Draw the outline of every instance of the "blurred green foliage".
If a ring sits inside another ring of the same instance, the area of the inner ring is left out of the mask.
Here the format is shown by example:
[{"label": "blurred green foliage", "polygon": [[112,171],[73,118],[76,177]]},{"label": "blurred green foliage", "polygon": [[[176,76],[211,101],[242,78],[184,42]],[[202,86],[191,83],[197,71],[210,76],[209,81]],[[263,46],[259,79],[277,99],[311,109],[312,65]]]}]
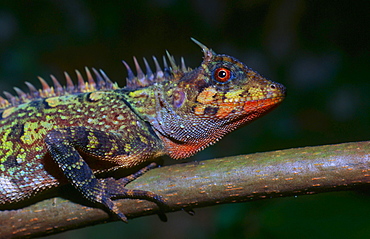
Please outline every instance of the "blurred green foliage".
[{"label": "blurred green foliage", "polygon": [[[227,136],[224,140],[190,159],[195,160],[312,145],[328,144],[352,141],[369,140],[370,123],[369,37],[369,1],[313,1],[295,0],[257,1],[194,0],[82,1],[62,0],[38,1],[1,1],[0,9],[0,89],[13,92],[12,87],[16,86],[26,90],[24,80],[37,84],[36,75],[46,78],[52,73],[62,80],[63,71],[73,72],[86,66],[104,69],[111,79],[124,86],[126,73],[120,61],[124,59],[130,62],[132,56],[142,57],[161,56],[167,48],[177,59],[183,55],[190,67],[198,66],[202,56],[199,48],[189,40],[194,37],[217,52],[232,55],[269,78],[286,85],[289,96],[278,109],[264,118]],[[48,238],[244,238],[367,238],[370,233],[369,204],[369,193],[341,192],[227,205],[197,210],[193,218],[184,213],[169,214],[169,222],[161,223],[155,216],[132,220],[127,226],[120,222],[101,225],[52,236]]]}]

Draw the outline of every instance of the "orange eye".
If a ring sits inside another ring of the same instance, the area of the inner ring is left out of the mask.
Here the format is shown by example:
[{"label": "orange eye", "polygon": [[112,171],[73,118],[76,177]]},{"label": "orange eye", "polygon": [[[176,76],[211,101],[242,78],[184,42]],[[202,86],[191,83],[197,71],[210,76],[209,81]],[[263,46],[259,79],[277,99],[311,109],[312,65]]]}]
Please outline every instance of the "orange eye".
[{"label": "orange eye", "polygon": [[229,69],[225,68],[219,68],[215,70],[214,75],[215,80],[221,83],[225,83],[226,82],[231,78],[231,73]]}]

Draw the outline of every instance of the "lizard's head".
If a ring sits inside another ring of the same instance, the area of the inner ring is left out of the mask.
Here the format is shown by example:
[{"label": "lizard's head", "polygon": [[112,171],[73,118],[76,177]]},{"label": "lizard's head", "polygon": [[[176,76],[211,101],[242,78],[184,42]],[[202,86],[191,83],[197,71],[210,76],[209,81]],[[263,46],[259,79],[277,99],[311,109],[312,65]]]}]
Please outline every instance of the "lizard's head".
[{"label": "lizard's head", "polygon": [[181,158],[189,156],[217,141],[227,133],[262,116],[277,106],[285,98],[285,87],[278,83],[266,79],[236,59],[226,55],[220,55],[193,39],[203,50],[204,58],[200,67],[185,72],[178,80],[165,85],[162,98],[164,102],[158,115],[160,124],[156,127],[170,155],[174,158]]},{"label": "lizard's head", "polygon": [[192,90],[187,92],[188,98],[193,100],[187,101],[192,103],[192,112],[199,117],[212,118],[221,120],[226,119],[234,121],[235,117],[244,122],[249,121],[259,116],[278,104],[285,98],[285,87],[278,83],[266,79],[236,59],[226,55],[219,55],[198,42],[194,40],[197,44],[201,46],[205,56],[201,66],[197,69],[197,75],[194,77],[190,75],[189,80],[184,77],[182,89],[191,88]]},{"label": "lizard's head", "polygon": [[182,58],[181,66],[177,66],[172,56],[167,52],[170,68],[164,58],[164,67],[163,72],[155,58],[156,71],[154,75],[144,59],[147,70],[146,76],[142,71],[135,57],[134,59],[137,73],[135,77],[128,64],[124,62],[128,70],[128,83],[126,89],[130,97],[126,99],[141,116],[151,124],[157,134],[163,141],[165,149],[170,156],[178,159],[188,157],[219,140],[223,136],[231,131],[264,115],[281,103],[285,96],[285,86],[266,79],[233,57],[218,54],[197,41],[193,39],[202,49],[204,57],[200,67],[193,69],[187,68]]}]

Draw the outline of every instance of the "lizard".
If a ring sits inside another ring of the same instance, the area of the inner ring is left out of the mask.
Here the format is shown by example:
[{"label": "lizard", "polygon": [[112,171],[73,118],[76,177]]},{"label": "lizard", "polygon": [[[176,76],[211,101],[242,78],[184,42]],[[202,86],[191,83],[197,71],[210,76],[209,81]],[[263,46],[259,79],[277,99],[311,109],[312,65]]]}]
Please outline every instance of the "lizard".
[{"label": "lizard", "polygon": [[[266,114],[280,104],[285,97],[285,88],[282,84],[268,80],[235,58],[224,54],[218,54],[198,41],[192,38],[195,43],[200,46],[204,55],[200,66],[193,69],[185,65],[184,58],[178,66],[173,56],[166,52],[167,58],[163,56],[163,67],[159,64],[157,58],[153,56],[154,72],[144,57],[145,73],[134,56],[135,73],[124,60],[123,63],[127,69],[126,87],[120,87],[109,79],[103,70],[85,68],[86,78],[77,70],[77,83],[73,83],[69,74],[65,73],[66,84],[64,86],[51,74],[52,87],[43,78],[39,77],[42,86],[39,90],[32,83],[24,82],[30,90],[26,93],[15,86],[16,96],[6,91],[0,101],[0,206],[29,200],[42,192],[67,184],[72,185],[84,199],[98,205],[126,223],[128,218],[115,205],[114,199],[119,198],[148,200],[158,205],[161,219],[166,220],[164,212],[167,206],[163,197],[152,192],[125,188],[125,185],[139,177],[147,171],[158,166],[158,159],[165,154],[175,159],[181,159],[189,157],[219,140],[226,134]],[[118,178],[110,177],[109,172],[128,169],[139,168],[127,177]],[[98,176],[107,172],[109,176],[103,177]]]}]

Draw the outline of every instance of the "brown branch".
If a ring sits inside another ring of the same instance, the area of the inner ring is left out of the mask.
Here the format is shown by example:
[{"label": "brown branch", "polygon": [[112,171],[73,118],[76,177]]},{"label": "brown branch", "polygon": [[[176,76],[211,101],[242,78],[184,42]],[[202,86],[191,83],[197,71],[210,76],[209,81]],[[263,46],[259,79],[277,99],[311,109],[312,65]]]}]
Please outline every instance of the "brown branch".
[{"label": "brown branch", "polygon": [[[367,185],[370,181],[370,141],[291,149],[264,153],[259,153],[169,166],[152,170],[128,185],[129,188],[148,190],[163,195],[166,199],[171,211],[177,211],[183,208],[194,208],[226,203],[256,200],[276,197],[308,194],[338,190],[347,190],[356,186]],[[0,238],[24,237],[50,234],[112,220],[105,211],[74,203],[68,200],[59,198],[45,200],[21,209],[0,211]],[[118,200],[119,207],[130,218],[156,213],[157,207],[152,203],[140,200]]]}]

